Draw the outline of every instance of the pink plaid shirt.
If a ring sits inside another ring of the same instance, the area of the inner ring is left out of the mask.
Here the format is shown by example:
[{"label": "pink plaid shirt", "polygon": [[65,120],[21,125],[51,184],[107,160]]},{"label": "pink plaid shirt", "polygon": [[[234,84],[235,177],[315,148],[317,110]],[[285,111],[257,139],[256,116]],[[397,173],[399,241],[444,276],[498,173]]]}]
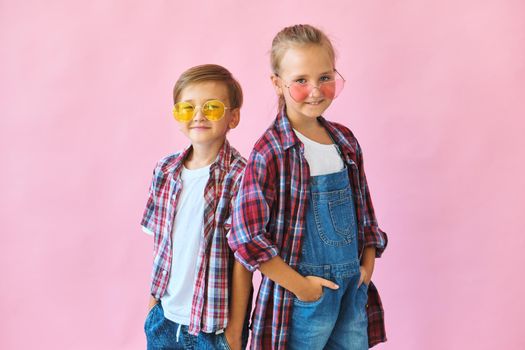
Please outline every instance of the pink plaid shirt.
[{"label": "pink plaid shirt", "polygon": [[[210,176],[204,191],[205,206],[203,220],[203,237],[197,260],[197,272],[190,318],[189,332],[196,335],[201,331],[209,333],[225,328],[227,324],[229,303],[228,295],[233,257],[227,243],[226,234],[231,226],[232,200],[235,198],[246,161],[226,140],[219,152],[215,161],[210,167]],[[165,293],[169,279],[172,262],[172,248],[171,235],[177,203],[182,187],[181,176],[184,161],[191,147],[166,157],[160,161],[155,168],[149,192],[149,196],[141,225],[154,234],[154,260],[152,273],[151,294],[158,299]]]}]

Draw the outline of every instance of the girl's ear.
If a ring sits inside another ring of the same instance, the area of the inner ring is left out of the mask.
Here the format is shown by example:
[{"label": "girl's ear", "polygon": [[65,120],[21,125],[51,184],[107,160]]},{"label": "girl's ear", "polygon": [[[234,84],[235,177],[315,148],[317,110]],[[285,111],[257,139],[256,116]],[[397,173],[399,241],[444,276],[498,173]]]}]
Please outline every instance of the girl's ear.
[{"label": "girl's ear", "polygon": [[231,111],[231,118],[228,124],[228,128],[230,129],[234,129],[239,124],[240,120],[240,108],[236,108]]},{"label": "girl's ear", "polygon": [[272,74],[270,78],[271,78],[272,84],[274,88],[276,93],[278,96],[282,96],[283,94],[282,88],[281,85],[281,81],[277,75],[276,74]]}]

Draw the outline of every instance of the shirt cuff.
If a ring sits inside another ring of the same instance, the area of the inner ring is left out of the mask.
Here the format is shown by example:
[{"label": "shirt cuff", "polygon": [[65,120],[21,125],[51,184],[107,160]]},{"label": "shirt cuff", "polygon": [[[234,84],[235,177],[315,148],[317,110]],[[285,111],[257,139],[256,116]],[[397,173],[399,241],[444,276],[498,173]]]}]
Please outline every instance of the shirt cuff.
[{"label": "shirt cuff", "polygon": [[274,257],[278,255],[278,248],[262,235],[260,235],[255,237],[248,243],[238,245],[234,255],[237,260],[247,269],[252,272],[259,268],[260,264],[270,260]]},{"label": "shirt cuff", "polygon": [[387,246],[388,240],[386,233],[377,227],[371,227],[369,228],[365,228],[365,238],[364,247],[371,247],[371,246],[376,248],[376,252],[375,254],[376,258],[380,258]]},{"label": "shirt cuff", "polygon": [[143,232],[147,234],[148,235],[152,236],[154,235],[153,231],[152,231],[144,226],[141,226]]}]

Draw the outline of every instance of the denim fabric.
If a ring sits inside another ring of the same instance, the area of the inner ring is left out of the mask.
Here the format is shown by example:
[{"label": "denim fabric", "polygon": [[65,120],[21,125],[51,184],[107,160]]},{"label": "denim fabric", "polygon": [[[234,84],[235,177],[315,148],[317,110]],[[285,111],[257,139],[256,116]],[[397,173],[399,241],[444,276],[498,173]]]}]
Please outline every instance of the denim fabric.
[{"label": "denim fabric", "polygon": [[289,346],[291,350],[308,348],[313,350],[328,349],[340,349],[357,350],[368,349],[367,320],[366,310],[368,285],[363,284],[358,287],[360,276],[357,238],[357,224],[355,204],[346,168],[339,172],[331,174],[311,177],[309,201],[306,211],[306,229],[298,271],[303,275],[312,275],[322,277],[338,284],[340,289],[334,290],[324,288],[320,299],[313,302],[303,302],[295,297],[292,313]]},{"label": "denim fabric", "polygon": [[[192,335],[188,333],[188,326],[180,325],[165,318],[161,303],[159,301],[151,310],[146,318],[144,328],[147,340],[147,350],[231,350],[226,340],[224,333],[217,334],[200,332],[197,336]],[[243,332],[243,349],[246,348],[248,337],[248,328],[246,323]]]}]

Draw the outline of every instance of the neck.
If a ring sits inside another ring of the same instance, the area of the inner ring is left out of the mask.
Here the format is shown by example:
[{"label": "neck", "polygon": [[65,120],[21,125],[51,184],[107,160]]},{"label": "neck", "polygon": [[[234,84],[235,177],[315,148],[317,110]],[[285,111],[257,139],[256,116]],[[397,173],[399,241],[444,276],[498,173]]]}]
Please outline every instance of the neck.
[{"label": "neck", "polygon": [[322,126],[320,124],[317,120],[317,118],[306,117],[287,112],[287,115],[290,122],[293,128],[302,132],[302,130],[308,130],[317,129]]},{"label": "neck", "polygon": [[319,143],[324,144],[332,144],[333,142],[325,128],[322,125],[317,119],[318,118],[306,117],[292,114],[287,116],[291,124],[292,128],[296,130],[308,138]]},{"label": "neck", "polygon": [[184,164],[187,169],[196,169],[204,167],[209,165],[214,162],[224,142],[220,143],[208,144],[205,145],[197,144],[192,144],[192,149],[186,160]]}]

